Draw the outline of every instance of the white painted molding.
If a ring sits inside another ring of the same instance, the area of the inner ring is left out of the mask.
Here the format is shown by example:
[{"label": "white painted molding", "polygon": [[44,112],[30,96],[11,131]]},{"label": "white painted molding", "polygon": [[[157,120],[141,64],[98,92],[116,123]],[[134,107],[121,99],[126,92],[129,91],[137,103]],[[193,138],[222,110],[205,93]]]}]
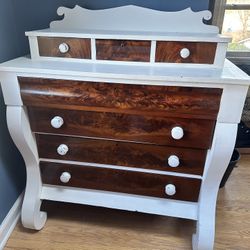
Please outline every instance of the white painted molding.
[{"label": "white painted molding", "polygon": [[22,193],[15,202],[0,226],[0,250],[3,250],[8,240],[18,221],[20,217],[21,211],[21,204],[22,206],[23,196],[24,194]]},{"label": "white painted molding", "polygon": [[207,10],[204,11],[194,12],[189,8],[176,12],[167,12],[145,8],[137,6],[131,5],[107,9],[97,10],[92,10],[81,7],[77,5],[72,9],[64,7],[59,7],[57,12],[60,17],[64,15],[64,19],[51,22],[50,27],[52,31],[69,30],[104,30],[131,31],[146,32],[144,31],[155,32],[179,32],[205,34],[212,34],[217,35],[219,31],[218,27],[210,25],[204,24],[203,20],[210,20],[212,16],[211,12]]}]

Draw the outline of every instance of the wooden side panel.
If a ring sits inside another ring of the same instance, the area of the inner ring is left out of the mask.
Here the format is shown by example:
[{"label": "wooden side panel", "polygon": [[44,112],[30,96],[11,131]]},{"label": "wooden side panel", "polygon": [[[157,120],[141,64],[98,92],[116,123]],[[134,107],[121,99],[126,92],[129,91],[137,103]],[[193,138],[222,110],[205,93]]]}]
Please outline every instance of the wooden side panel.
[{"label": "wooden side panel", "polygon": [[201,118],[210,119],[216,119],[220,104],[222,89],[206,88],[154,86],[142,85],[120,84],[111,83],[91,82],[76,81],[49,79],[33,78],[19,77],[22,99],[25,105],[30,106],[46,106],[50,105],[59,106],[68,106],[73,105],[73,109],[86,109],[103,108],[114,109],[118,112],[123,112],[127,111],[132,112],[137,111],[162,112],[161,116],[167,113],[168,116],[177,113],[179,117],[186,116],[192,116],[196,115]]},{"label": "wooden side panel", "polygon": [[97,39],[96,42],[96,58],[100,60],[105,60],[126,61],[150,62],[150,56],[151,42],[149,41],[141,41],[119,40],[109,40]]},{"label": "wooden side panel", "polygon": [[[217,43],[201,42],[174,42],[162,41],[158,41],[156,47],[156,57],[155,61],[157,62],[180,63],[194,63],[209,64],[213,64],[214,62],[215,55],[217,46]],[[187,48],[190,52],[190,56],[188,58],[184,59],[180,56],[180,52],[183,48]]]},{"label": "wooden side panel", "polygon": [[[89,189],[101,190],[126,193],[131,194],[150,196],[164,198],[181,200],[192,201],[196,202],[198,199],[201,181],[200,179],[195,179],[171,176],[136,172],[101,168],[85,166],[80,166],[64,164],[60,164],[45,162],[41,162],[40,164],[42,179],[43,183],[47,184],[68,186],[73,187],[77,187]],[[165,186],[168,184],[172,184],[176,186],[176,194],[172,196],[165,195]],[[60,181],[60,177],[63,172],[69,172],[71,175],[71,180],[67,183],[63,183]]]},{"label": "wooden side panel", "polygon": [[[192,148],[210,148],[214,125],[214,121],[207,120],[183,119],[167,117],[160,117],[137,115],[124,114],[104,112],[73,111],[29,107],[28,110],[32,131],[37,132],[43,132],[57,134],[77,135],[91,137],[105,138],[117,140],[121,140],[139,142],[143,142],[161,145],[167,145]],[[176,126],[181,126],[184,131],[184,136],[181,140],[176,140],[171,137],[171,129]],[[64,122],[63,126],[58,129],[53,128],[50,123],[51,119],[56,116],[59,116],[63,118]]]},{"label": "wooden side panel", "polygon": [[[91,57],[91,50],[90,39],[80,38],[72,38],[52,37],[38,37],[38,44],[40,56],[53,57],[62,57],[71,58],[90,59]],[[61,53],[59,50],[59,45],[63,43],[67,43],[69,47],[69,51],[66,53]]]},{"label": "wooden side panel", "polygon": [[[39,157],[44,158],[66,160],[85,162],[104,164],[123,166],[138,168],[152,169],[185,173],[202,175],[206,156],[206,150],[188,149],[182,148],[161,146],[124,142],[95,139],[91,139],[61,136],[36,134],[37,143],[38,145]],[[180,166],[173,168],[168,165],[168,157],[175,154],[180,160]],[[68,146],[69,150],[67,154],[63,156],[57,153],[57,149],[60,144],[65,144]]]}]

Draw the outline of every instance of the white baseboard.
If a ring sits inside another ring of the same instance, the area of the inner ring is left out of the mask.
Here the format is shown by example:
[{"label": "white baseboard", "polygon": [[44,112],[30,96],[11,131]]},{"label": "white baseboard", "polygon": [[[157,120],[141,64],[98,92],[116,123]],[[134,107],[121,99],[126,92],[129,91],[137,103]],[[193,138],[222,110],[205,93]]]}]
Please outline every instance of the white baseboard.
[{"label": "white baseboard", "polygon": [[3,250],[8,240],[18,221],[20,217],[21,211],[21,207],[23,199],[23,192],[18,198],[10,210],[0,226],[0,250]]}]

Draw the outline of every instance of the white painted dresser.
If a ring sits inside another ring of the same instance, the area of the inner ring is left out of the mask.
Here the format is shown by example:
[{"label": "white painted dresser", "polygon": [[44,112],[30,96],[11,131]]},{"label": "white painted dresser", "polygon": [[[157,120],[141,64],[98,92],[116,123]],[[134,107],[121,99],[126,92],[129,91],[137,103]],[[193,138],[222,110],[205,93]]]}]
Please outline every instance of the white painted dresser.
[{"label": "white painted dresser", "polygon": [[27,182],[22,211],[22,222],[25,227],[40,230],[46,223],[47,213],[40,211],[41,200],[53,200],[128,210],[189,219],[197,221],[197,227],[193,239],[193,249],[212,250],[214,241],[216,200],[220,182],[229,162],[234,147],[237,130],[249,84],[249,77],[233,64],[225,59],[226,48],[230,39],[218,35],[217,27],[204,24],[203,19],[208,20],[212,17],[209,11],[194,13],[190,9],[170,13],[129,6],[103,10],[90,11],[77,6],[73,9],[59,8],[58,15],[64,15],[64,20],[52,22],[48,30],[27,32],[31,50],[31,57],[22,57],[0,65],[0,79],[7,111],[7,121],[12,138],[25,160],[27,171]]}]

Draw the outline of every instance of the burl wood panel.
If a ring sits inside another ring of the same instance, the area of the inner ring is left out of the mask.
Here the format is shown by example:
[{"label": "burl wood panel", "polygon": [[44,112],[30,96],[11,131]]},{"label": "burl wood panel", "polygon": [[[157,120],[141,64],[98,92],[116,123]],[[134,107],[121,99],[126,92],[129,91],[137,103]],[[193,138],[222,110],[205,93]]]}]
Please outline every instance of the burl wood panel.
[{"label": "burl wood panel", "polygon": [[45,106],[70,108],[78,110],[99,110],[104,108],[116,112],[129,112],[148,111],[158,116],[164,116],[193,117],[209,119],[216,119],[219,108],[222,89],[208,88],[181,87],[167,86],[157,86],[139,85],[110,83],[77,81],[35,78],[19,77],[20,86],[22,99],[25,105],[30,106]]},{"label": "burl wood panel", "polygon": [[[213,64],[214,62],[215,55],[216,51],[217,43],[201,42],[174,42],[162,41],[158,41],[156,47],[156,56],[155,61],[158,62],[181,63],[194,63],[209,64]],[[180,52],[182,48],[186,48],[190,50],[190,55],[188,58],[184,59],[180,56]]]},{"label": "burl wood panel", "polygon": [[142,41],[120,40],[110,40],[96,39],[96,58],[100,60],[107,60],[124,61],[128,61],[149,62],[150,60],[151,41]]},{"label": "burl wood panel", "polygon": [[[124,142],[95,139],[78,138],[74,137],[49,135],[36,134],[39,156],[41,158],[66,160],[104,164],[123,166],[138,168],[153,169],[157,170],[178,172],[185,173],[202,175],[206,156],[206,150],[191,149],[172,147],[161,146]],[[175,155],[179,157],[180,161],[180,165],[174,169],[168,165],[168,156]],[[58,154],[57,149],[60,144],[65,144],[70,148],[67,154],[63,156]]]},{"label": "burl wood panel", "polygon": [[[42,178],[42,182],[46,184],[58,185],[83,188],[116,192],[157,197],[197,202],[198,199],[201,181],[200,179],[195,179],[171,176],[138,172],[95,167],[71,165],[46,162],[41,162],[40,166]],[[176,194],[172,196],[165,195],[165,186],[168,184],[172,184],[176,186]],[[67,183],[63,183],[60,181],[60,177],[63,172],[69,172],[71,175],[71,180]]]},{"label": "burl wood panel", "polygon": [[[37,132],[43,132],[57,134],[78,135],[82,136],[103,138],[156,144],[161,145],[168,145],[181,147],[198,148],[210,148],[214,125],[214,121],[210,120],[192,119],[193,120],[167,117],[161,117],[137,115],[124,114],[104,112],[95,112],[54,109],[48,109],[29,107],[28,110],[32,131]],[[184,130],[184,136],[181,140],[176,140],[171,137],[171,129],[175,126],[181,126]],[[64,123],[62,127],[58,129],[53,128],[50,123],[51,119],[56,116],[60,116],[64,119]]]},{"label": "burl wood panel", "polygon": [[[90,39],[80,38],[72,38],[52,37],[38,37],[38,44],[40,56],[53,57],[62,57],[71,58],[90,59],[91,57],[91,46]],[[67,43],[69,46],[69,51],[66,53],[61,53],[59,50],[59,45],[62,43]]]}]

